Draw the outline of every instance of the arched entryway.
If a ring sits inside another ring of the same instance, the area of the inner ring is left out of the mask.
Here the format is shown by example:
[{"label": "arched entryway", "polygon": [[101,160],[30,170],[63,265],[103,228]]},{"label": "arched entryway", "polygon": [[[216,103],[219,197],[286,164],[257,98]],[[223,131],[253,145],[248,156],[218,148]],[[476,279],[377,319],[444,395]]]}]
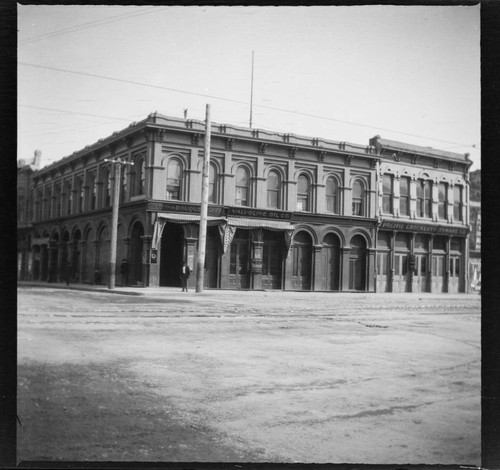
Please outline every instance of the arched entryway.
[{"label": "arched entryway", "polygon": [[180,271],[182,264],[184,252],[184,234],[182,226],[176,223],[166,222],[162,235],[161,241],[160,262],[160,286],[180,287]]},{"label": "arched entryway", "polygon": [[105,226],[100,229],[96,246],[96,264],[95,268],[101,275],[97,276],[100,283],[107,283],[109,276],[110,254],[110,239],[109,232],[108,228]]},{"label": "arched entryway", "polygon": [[324,270],[325,288],[327,290],[335,291],[339,290],[340,282],[340,241],[338,237],[332,233],[328,233],[323,240],[323,250],[322,248]]},{"label": "arched entryway", "polygon": [[128,277],[128,283],[131,285],[142,285],[143,281],[143,243],[144,229],[142,223],[136,222],[132,228],[130,240],[130,253]]},{"label": "arched entryway", "polygon": [[353,290],[362,291],[366,290],[366,240],[360,235],[356,235],[351,240],[351,248],[349,256],[349,282],[348,286],[349,290]]},{"label": "arched entryway", "polygon": [[89,228],[85,234],[84,245],[84,252],[82,262],[83,262],[82,271],[82,278],[83,282],[94,282],[94,274],[95,252],[96,254],[95,245],[95,237],[93,229]]},{"label": "arched entryway", "polygon": [[80,230],[76,230],[73,236],[72,246],[71,263],[71,280],[74,282],[79,282],[80,273],[81,253],[80,249],[81,241],[81,234]]},{"label": "arched entryway", "polygon": [[293,241],[292,252],[292,260],[293,264],[292,269],[292,288],[299,290],[311,290],[312,252],[312,239],[310,234],[304,231],[301,231],[296,234]]}]

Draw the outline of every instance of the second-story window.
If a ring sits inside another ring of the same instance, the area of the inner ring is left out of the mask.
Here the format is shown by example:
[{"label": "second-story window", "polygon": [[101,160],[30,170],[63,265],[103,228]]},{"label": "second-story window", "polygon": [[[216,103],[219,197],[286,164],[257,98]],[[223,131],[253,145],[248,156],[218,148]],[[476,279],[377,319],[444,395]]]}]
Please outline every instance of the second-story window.
[{"label": "second-story window", "polygon": [[365,209],[365,201],[364,203],[365,195],[365,189],[363,183],[359,180],[355,180],[352,190],[352,214],[358,216],[363,216]]},{"label": "second-story window", "polygon": [[441,219],[446,219],[447,217],[447,184],[443,182],[441,182],[438,186],[438,218]]},{"label": "second-story window", "polygon": [[66,181],[64,187],[65,201],[65,205],[64,209],[65,215],[70,215],[72,214],[73,194],[72,189],[72,185],[71,181]]},{"label": "second-story window", "polygon": [[325,194],[326,200],[326,211],[332,213],[338,214],[338,183],[335,178],[330,176],[326,182]]},{"label": "second-story window", "polygon": [[431,183],[429,180],[419,180],[417,187],[417,217],[423,217],[430,218],[432,213]]},{"label": "second-story window", "polygon": [[383,174],[383,184],[382,209],[383,213],[388,214],[393,214],[393,203],[392,205],[393,197],[393,176],[389,174]]},{"label": "second-story window", "polygon": [[268,174],[267,181],[267,208],[278,209],[280,208],[280,176],[278,172],[274,170],[270,170]]},{"label": "second-story window", "polygon": [[75,182],[76,186],[76,193],[77,203],[76,212],[81,212],[83,211],[84,191],[83,179],[82,177],[78,177]]},{"label": "second-story window", "polygon": [[297,211],[311,211],[310,204],[310,191],[311,187],[309,178],[306,175],[302,174],[298,176],[297,185]]},{"label": "second-story window", "polygon": [[133,196],[141,195],[145,193],[145,159],[143,155],[138,155],[140,156],[135,157],[133,161],[134,165],[130,167],[130,195]]},{"label": "second-story window", "polygon": [[107,207],[111,205],[111,172],[109,167],[106,167],[103,171],[102,184],[103,182],[102,188],[103,186],[103,199],[102,203],[103,207]]},{"label": "second-story window", "polygon": [[181,200],[181,193],[182,171],[182,166],[180,161],[174,158],[169,160],[167,167],[167,190],[166,199],[171,200]]},{"label": "second-story window", "polygon": [[216,204],[219,202],[218,197],[218,184],[217,186],[218,179],[217,166],[211,162],[209,170],[209,187],[208,202]]},{"label": "second-story window", "polygon": [[88,191],[89,202],[88,200],[88,209],[91,210],[95,210],[96,208],[96,192],[97,188],[96,183],[96,177],[94,172],[90,172],[87,177]]},{"label": "second-story window", "polygon": [[409,191],[410,179],[407,177],[400,177],[400,215],[408,216],[410,213],[410,196]]},{"label": "second-story window", "polygon": [[453,195],[454,199],[453,206],[453,217],[455,221],[463,221],[462,211],[463,203],[463,187],[459,185],[455,185],[453,188]]},{"label": "second-story window", "polygon": [[241,166],[237,168],[236,174],[235,187],[236,191],[235,198],[235,204],[239,206],[249,206],[249,172],[247,168]]}]

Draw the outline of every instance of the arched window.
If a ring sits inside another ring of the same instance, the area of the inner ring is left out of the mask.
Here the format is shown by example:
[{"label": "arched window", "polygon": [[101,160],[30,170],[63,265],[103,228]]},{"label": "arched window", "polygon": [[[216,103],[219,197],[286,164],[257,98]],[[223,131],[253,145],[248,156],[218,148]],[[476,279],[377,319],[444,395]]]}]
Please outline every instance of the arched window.
[{"label": "arched window", "polygon": [[267,207],[274,209],[281,209],[280,192],[281,180],[278,172],[274,170],[270,170],[268,174],[267,181]]},{"label": "arched window", "polygon": [[393,214],[393,176],[389,174],[383,174],[383,188],[382,205],[382,209],[383,213],[388,214]]},{"label": "arched window", "polygon": [[448,187],[447,183],[441,182],[438,186],[438,218],[441,219],[446,219],[447,217],[447,191]]},{"label": "arched window", "polygon": [[453,217],[455,221],[463,221],[462,211],[463,203],[463,187],[459,185],[455,185],[453,188]]},{"label": "arched window", "polygon": [[363,183],[359,180],[355,180],[353,184],[352,195],[352,214],[358,216],[363,216],[365,211],[365,191]]},{"label": "arched window", "polygon": [[249,172],[247,168],[240,166],[236,172],[236,178],[235,183],[236,187],[235,204],[239,206],[249,206]]},{"label": "arched window", "polygon": [[145,193],[145,159],[143,155],[135,156],[133,163],[135,164],[131,167],[130,174],[130,181],[131,187],[130,186],[131,196],[141,195]]},{"label": "arched window", "polygon": [[310,189],[311,187],[309,179],[306,175],[302,174],[298,176],[297,185],[297,211],[310,211]]},{"label": "arched window", "polygon": [[338,184],[337,180],[333,177],[328,177],[326,184],[325,192],[326,196],[326,211],[332,213],[338,214]]},{"label": "arched window", "polygon": [[76,212],[78,213],[83,211],[84,192],[83,177],[77,177],[76,182],[75,180],[76,186],[76,199],[77,197]]},{"label": "arched window", "polygon": [[216,204],[219,202],[218,197],[218,187],[217,183],[218,181],[218,177],[217,168],[215,164],[211,163],[210,165],[209,178],[209,185],[208,202]]},{"label": "arched window", "polygon": [[111,176],[109,166],[102,169],[101,183],[102,199],[102,207],[107,207],[111,205]]},{"label": "arched window", "polygon": [[64,185],[65,201],[65,215],[71,215],[72,213],[73,197],[72,186],[72,182],[69,180],[67,180]]},{"label": "arched window", "polygon": [[94,210],[96,207],[96,190],[97,190],[95,173],[94,172],[90,172],[87,177],[88,195],[88,201],[87,206],[89,210]]},{"label": "arched window", "polygon": [[410,196],[409,191],[410,179],[407,177],[400,177],[400,215],[408,216],[410,213]]},{"label": "arched window", "polygon": [[179,160],[173,158],[168,161],[167,168],[167,190],[166,199],[171,200],[181,200],[181,194],[182,170],[182,166]]}]

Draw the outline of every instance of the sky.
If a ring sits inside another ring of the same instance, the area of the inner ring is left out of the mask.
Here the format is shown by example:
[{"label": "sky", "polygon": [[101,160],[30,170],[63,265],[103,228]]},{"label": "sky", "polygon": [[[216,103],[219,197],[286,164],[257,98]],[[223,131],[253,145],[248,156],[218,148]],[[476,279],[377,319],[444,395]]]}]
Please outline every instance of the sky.
[{"label": "sky", "polygon": [[186,108],[188,118],[204,121],[206,105],[210,104],[212,122],[249,127],[253,61],[252,127],[261,129],[366,145],[372,136],[470,155],[473,170],[480,168],[480,6],[278,6],[196,6],[18,5],[18,158],[31,159],[36,149],[42,150],[42,166],[48,165],[122,129],[154,112],[181,119]]}]

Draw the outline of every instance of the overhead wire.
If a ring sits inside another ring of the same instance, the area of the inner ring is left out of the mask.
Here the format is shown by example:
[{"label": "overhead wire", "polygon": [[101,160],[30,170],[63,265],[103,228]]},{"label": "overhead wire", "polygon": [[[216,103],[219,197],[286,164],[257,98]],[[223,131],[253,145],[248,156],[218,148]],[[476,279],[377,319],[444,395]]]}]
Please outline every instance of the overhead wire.
[{"label": "overhead wire", "polygon": [[[196,96],[249,106],[248,101],[237,100],[208,94],[173,88],[113,77],[102,75],[41,65],[24,62],[18,62],[19,65],[60,72],[85,76],[118,82],[147,87]],[[366,128],[419,138],[442,143],[452,144],[464,148],[474,147],[475,144],[466,144],[414,134],[376,126],[369,125],[323,116],[275,107],[266,105],[254,104],[253,106],[261,108],[300,116],[309,117],[322,120],[341,123],[348,125]]]},{"label": "overhead wire", "polygon": [[103,25],[126,19],[156,12],[163,10],[168,7],[150,7],[155,9],[153,10],[144,11],[129,13],[125,13],[121,15],[117,15],[99,20],[97,20],[50,32],[22,40],[18,42],[20,46],[62,35],[81,31],[86,29]]}]

